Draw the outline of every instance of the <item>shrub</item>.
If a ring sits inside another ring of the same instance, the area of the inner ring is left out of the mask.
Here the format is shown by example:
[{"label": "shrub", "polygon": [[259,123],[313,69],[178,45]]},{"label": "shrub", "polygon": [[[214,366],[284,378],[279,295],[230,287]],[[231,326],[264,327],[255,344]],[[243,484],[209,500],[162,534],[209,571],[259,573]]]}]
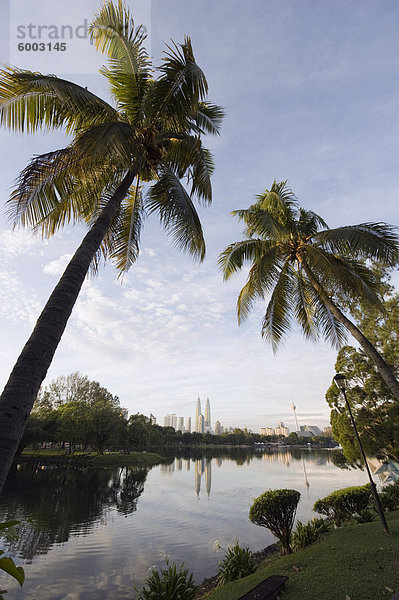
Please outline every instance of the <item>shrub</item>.
[{"label": "shrub", "polygon": [[303,549],[314,543],[325,533],[330,529],[329,524],[325,519],[319,518],[314,518],[306,524],[303,524],[298,520],[296,530],[292,535],[291,540],[292,550],[297,551]]},{"label": "shrub", "polygon": [[290,538],[293,525],[300,496],[300,492],[290,489],[283,489],[279,490],[270,490],[255,499],[250,509],[249,516],[251,522],[269,529],[278,539],[281,545],[282,553],[291,553]]},{"label": "shrub", "polygon": [[[24,582],[25,576],[23,568],[15,565],[13,559],[7,556],[4,556],[5,552],[4,550],[0,550],[0,571],[3,571],[12,577],[17,580],[21,587]],[[10,521],[6,522],[0,522],[0,534],[9,539],[11,539],[15,537],[14,527],[20,523],[19,521]],[[8,592],[0,589],[0,600],[4,599],[2,595]]]},{"label": "shrub", "polygon": [[396,510],[399,506],[399,480],[394,483],[386,485],[382,489],[380,496],[384,509],[389,511]]},{"label": "shrub", "polygon": [[256,569],[256,562],[253,554],[247,547],[245,548],[240,547],[237,539],[234,546],[225,550],[225,557],[219,562],[218,571],[218,585],[223,585],[226,583],[240,579],[253,573]]},{"label": "shrub", "polygon": [[193,600],[198,586],[194,585],[193,574],[188,575],[188,571],[182,563],[178,569],[175,563],[169,564],[167,560],[166,568],[158,570],[153,569],[145,582],[146,588],[144,587],[138,595],[138,600],[158,600],[162,598],[162,600]]},{"label": "shrub", "polygon": [[354,518],[359,520],[366,509],[369,509],[371,494],[371,488],[370,484],[365,484],[367,485],[350,487],[338,490],[333,492],[324,498],[317,500],[312,509],[320,514],[324,515],[338,527]]}]

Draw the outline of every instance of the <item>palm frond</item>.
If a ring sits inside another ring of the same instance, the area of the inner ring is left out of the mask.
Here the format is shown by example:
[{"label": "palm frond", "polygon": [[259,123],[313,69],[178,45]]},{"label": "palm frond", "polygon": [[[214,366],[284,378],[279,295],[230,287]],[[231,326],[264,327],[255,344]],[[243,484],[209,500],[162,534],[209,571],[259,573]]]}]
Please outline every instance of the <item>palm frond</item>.
[{"label": "palm frond", "polygon": [[336,288],[354,298],[359,297],[373,305],[380,305],[381,303],[378,293],[379,283],[371,270],[367,268],[364,264],[347,257],[340,257],[315,246],[307,245],[304,251],[308,263],[311,269],[323,284],[326,289],[332,291]]},{"label": "palm frond", "polygon": [[286,238],[287,234],[287,229],[276,217],[265,210],[260,209],[256,204],[247,209],[241,209],[230,212],[233,216],[237,216],[239,220],[243,220],[246,226],[244,230],[244,235],[248,237],[257,236],[275,241]]},{"label": "palm frond", "polygon": [[67,133],[78,131],[83,127],[120,119],[116,110],[104,101],[80,86],[52,75],[43,75],[9,67],[0,71],[0,123],[4,126],[15,131],[32,133],[42,128],[56,129],[65,126]]},{"label": "palm frond", "polygon": [[249,240],[245,240],[231,244],[220,254],[218,261],[218,266],[222,268],[224,280],[228,279],[235,273],[239,271],[246,262],[258,262],[262,257],[271,247],[271,242],[253,238]]},{"label": "palm frond", "polygon": [[305,338],[314,341],[318,340],[319,334],[316,319],[316,311],[317,307],[313,295],[313,289],[297,271],[292,270],[293,280],[292,300],[294,317],[301,327]]},{"label": "palm frond", "polygon": [[199,133],[206,133],[214,135],[220,135],[220,129],[225,112],[222,107],[208,102],[199,102],[195,113],[192,119],[193,129]]},{"label": "palm frond", "polygon": [[7,214],[14,226],[20,225],[30,227],[37,231],[41,231],[44,237],[49,237],[66,224],[86,220],[88,216],[96,212],[99,200],[105,189],[120,182],[124,173],[112,167],[103,165],[99,168],[94,165],[84,164],[78,159],[71,146],[63,149],[34,157],[18,178],[15,187],[7,204]]},{"label": "palm frond", "polygon": [[165,169],[160,175],[159,180],[153,185],[152,185],[145,198],[145,207],[149,214],[156,212],[159,214],[160,221],[166,231],[171,237],[177,247],[188,252],[195,258],[202,261],[205,255],[205,243],[200,220],[190,197],[180,181],[172,171]]},{"label": "palm frond", "polygon": [[149,58],[144,43],[146,36],[143,26],[136,27],[128,9],[120,0],[117,5],[110,1],[105,3],[90,25],[89,30],[90,36],[97,49],[108,56],[108,67],[102,67],[100,72],[106,76],[110,83],[112,92],[117,101],[118,108],[121,112],[126,114],[132,123],[140,123],[142,118],[143,100],[151,72]]},{"label": "palm frond", "polygon": [[312,211],[306,210],[302,207],[299,208],[298,230],[300,233],[308,237],[312,237],[319,231],[321,227],[328,229],[327,223],[318,215]]},{"label": "palm frond", "polygon": [[341,254],[346,254],[355,258],[367,259],[376,261],[387,267],[394,267],[399,261],[399,242],[398,227],[383,223],[373,223],[362,223],[357,225],[341,227],[320,232],[313,239],[320,244],[330,252]]},{"label": "palm frond", "polygon": [[129,169],[133,163],[139,164],[145,156],[145,151],[142,141],[137,135],[133,127],[128,123],[117,121],[92,126],[86,129],[80,134],[75,139],[72,146],[75,154],[88,164],[107,164],[111,157],[114,167]]},{"label": "palm frond", "polygon": [[287,185],[287,181],[277,182],[275,180],[270,190],[266,189],[262,194],[256,196],[259,208],[266,211],[280,221],[281,224],[285,226],[293,226],[296,222],[298,211],[298,202],[294,193]]},{"label": "palm frond", "polygon": [[271,343],[274,354],[277,350],[279,345],[289,331],[292,321],[292,312],[293,308],[291,302],[291,294],[293,286],[291,265],[287,261],[281,271],[268,304],[262,325],[262,335],[267,341]]},{"label": "palm frond", "polygon": [[118,277],[123,276],[137,259],[139,255],[140,245],[140,237],[143,224],[144,216],[142,197],[142,188],[138,179],[130,188],[128,193],[111,225],[102,245],[101,250],[104,260],[111,259],[114,263],[119,273]]},{"label": "palm frond", "polygon": [[347,337],[347,331],[344,325],[336,319],[324,302],[320,295],[309,285],[308,292],[314,306],[314,319],[315,325],[322,337],[336,349],[340,348],[345,344]]},{"label": "palm frond", "polygon": [[187,128],[190,119],[196,112],[199,102],[204,101],[208,89],[208,85],[204,74],[195,61],[190,38],[185,38],[185,43],[179,46],[173,42],[168,46],[163,63],[159,69],[161,75],[152,85],[149,94],[151,102],[148,106],[149,112],[148,117],[151,123],[156,123],[158,119],[166,119],[168,123],[178,129]]},{"label": "palm frond", "polygon": [[190,170],[189,178],[191,181],[191,195],[195,195],[204,204],[210,204],[212,200],[212,188],[211,179],[214,169],[214,163],[211,152],[207,149],[201,146],[197,153],[196,159]]}]

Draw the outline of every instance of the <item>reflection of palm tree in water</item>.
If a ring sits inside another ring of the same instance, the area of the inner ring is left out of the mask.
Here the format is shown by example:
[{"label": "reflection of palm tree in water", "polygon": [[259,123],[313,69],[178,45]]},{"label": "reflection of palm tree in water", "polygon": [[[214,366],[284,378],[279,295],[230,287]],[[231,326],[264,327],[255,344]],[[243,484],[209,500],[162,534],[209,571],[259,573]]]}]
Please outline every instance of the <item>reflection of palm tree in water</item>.
[{"label": "reflection of palm tree in water", "polygon": [[110,511],[115,508],[118,513],[126,515],[133,513],[137,508],[138,499],[143,492],[148,469],[119,468],[114,470],[94,469],[63,468],[47,470],[37,469],[31,464],[23,464],[19,470],[8,479],[1,496],[0,507],[3,520],[17,519],[21,521],[18,540],[11,543],[10,549],[21,557],[30,560],[37,554],[47,553],[54,544],[68,541],[71,532],[81,531],[82,536],[90,532],[95,522],[106,520]]}]

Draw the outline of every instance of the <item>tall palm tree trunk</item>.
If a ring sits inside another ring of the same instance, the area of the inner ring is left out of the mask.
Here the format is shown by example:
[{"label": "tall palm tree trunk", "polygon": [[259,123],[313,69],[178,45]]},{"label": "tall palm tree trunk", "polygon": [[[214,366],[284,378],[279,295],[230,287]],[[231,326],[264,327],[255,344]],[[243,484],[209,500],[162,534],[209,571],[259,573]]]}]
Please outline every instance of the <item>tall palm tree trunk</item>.
[{"label": "tall palm tree trunk", "polygon": [[320,296],[327,307],[338,321],[343,324],[346,328],[359,343],[365,352],[371,359],[374,363],[378,371],[397,401],[399,401],[399,383],[393,373],[391,368],[374,346],[364,335],[352,321],[350,321],[334,303],[317,279],[304,259],[300,258],[300,262],[311,284]]},{"label": "tall palm tree trunk", "polygon": [[0,439],[0,493],[25,429],[26,423],[41,384],[45,377],[80,291],[92,260],[97,252],[114,216],[134,179],[135,173],[132,169],[127,174],[100,215],[84,238],[46,304],[28,341],[22,351],[12,371],[8,381],[0,398],[0,429],[2,433]]}]

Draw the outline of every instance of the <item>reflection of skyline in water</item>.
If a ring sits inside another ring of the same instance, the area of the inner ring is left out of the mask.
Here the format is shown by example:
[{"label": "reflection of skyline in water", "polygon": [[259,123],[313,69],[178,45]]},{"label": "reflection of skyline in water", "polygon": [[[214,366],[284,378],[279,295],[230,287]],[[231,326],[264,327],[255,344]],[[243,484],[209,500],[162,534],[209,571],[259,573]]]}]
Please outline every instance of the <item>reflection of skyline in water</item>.
[{"label": "reflection of skyline in water", "polygon": [[306,466],[306,460],[321,466],[331,461],[329,453],[325,451],[317,452],[300,449],[289,449],[285,448],[276,450],[264,449],[252,451],[248,451],[248,449],[236,448],[227,451],[222,449],[222,454],[216,457],[212,456],[212,451],[207,450],[207,456],[200,458],[196,458],[197,452],[194,448],[191,456],[191,452],[186,448],[184,452],[185,456],[180,456],[176,457],[168,464],[163,464],[159,467],[162,473],[171,475],[175,472],[185,470],[190,471],[193,462],[194,464],[194,490],[198,499],[202,490],[209,496],[211,495],[212,483],[212,461],[219,469],[225,461],[233,461],[239,466],[246,465],[250,465],[252,461],[261,461],[281,464],[284,468],[290,468],[292,461],[301,461],[304,479],[305,488],[308,492],[310,486]]}]

